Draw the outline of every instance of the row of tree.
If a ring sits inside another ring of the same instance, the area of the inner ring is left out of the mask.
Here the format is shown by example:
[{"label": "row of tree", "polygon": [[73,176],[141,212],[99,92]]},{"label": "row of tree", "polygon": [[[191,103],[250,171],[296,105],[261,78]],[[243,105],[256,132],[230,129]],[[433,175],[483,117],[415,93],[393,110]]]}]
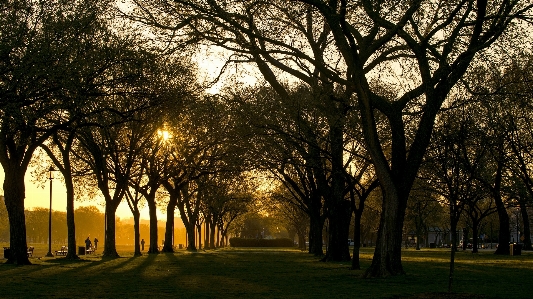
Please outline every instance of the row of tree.
[{"label": "row of tree", "polygon": [[135,220],[135,254],[140,255],[140,233],[139,206],[145,202],[150,211],[150,252],[159,252],[156,208],[163,206],[167,209],[167,225],[163,251],[173,251],[171,236],[174,228],[174,210],[178,209],[187,230],[189,250],[195,250],[195,232],[204,223],[208,224],[210,244],[215,244],[215,233],[221,234],[224,241],[230,223],[245,210],[252,196],[253,185],[244,174],[246,164],[240,159],[241,143],[227,140],[237,140],[235,129],[218,99],[203,95],[196,79],[194,66],[188,61],[187,50],[166,52],[144,35],[139,34],[132,24],[118,17],[113,2],[87,0],[65,3],[59,0],[40,4],[33,1],[8,1],[1,4],[1,16],[0,115],[1,119],[0,160],[5,173],[4,189],[10,232],[11,255],[7,263],[30,264],[25,252],[27,247],[27,224],[24,206],[24,177],[31,162],[45,173],[51,163],[62,175],[66,186],[67,198],[68,258],[76,258],[75,198],[101,196],[105,199],[104,256],[117,256],[115,212],[121,201],[127,200]]},{"label": "row of tree", "polygon": [[[205,222],[211,247],[218,233],[226,237],[229,225],[255,201],[283,216],[285,223],[302,238],[308,232],[310,253],[322,255],[323,231],[327,227],[326,262],[351,260],[348,243],[352,215],[354,238],[353,268],[359,268],[358,253],[361,237],[375,221],[361,222],[370,215],[379,215],[374,258],[367,277],[402,274],[401,253],[407,212],[419,217],[416,226],[423,227],[425,200],[448,208],[450,229],[454,236],[461,216],[466,216],[474,232],[492,211],[499,215],[499,252],[505,253],[509,239],[508,203],[528,203],[532,197],[529,179],[529,137],[531,61],[526,50],[515,45],[529,42],[527,22],[532,5],[526,1],[504,1],[488,5],[487,1],[237,1],[136,1],[120,13],[134,25],[100,2],[87,0],[69,4],[52,2],[39,6],[30,1],[8,1],[2,9],[7,28],[2,27],[2,63],[0,160],[6,174],[4,185],[13,253],[9,261],[26,264],[26,229],[24,215],[24,174],[37,148],[42,148],[64,176],[67,189],[67,216],[69,248],[75,248],[74,201],[77,186],[90,195],[98,191],[106,199],[105,255],[116,256],[114,215],[120,201],[127,200],[136,221],[135,253],[139,252],[139,204],[144,200],[150,209],[150,252],[157,252],[157,206],[167,210],[167,235],[172,231],[175,208],[187,228],[189,250],[195,250],[194,233]],[[216,96],[203,93],[189,58],[197,45],[221,48],[228,53],[226,63],[252,63],[264,79],[263,85],[237,86],[231,81]],[[252,192],[265,174],[274,182],[267,199]],[[171,251],[170,238],[165,237],[164,251]],[[153,31],[135,30],[140,23]],[[511,56],[515,64],[503,63]]]},{"label": "row of tree", "polygon": [[[486,1],[290,1],[204,1],[188,0],[152,2],[136,0],[137,9],[130,13],[131,18],[144,23],[159,32],[174,33],[175,42],[193,41],[224,49],[230,52],[228,63],[245,61],[255,64],[269,88],[239,91],[232,97],[237,99],[238,109],[247,106],[246,115],[259,131],[254,138],[261,159],[265,158],[268,170],[281,180],[296,203],[309,217],[311,251],[320,255],[322,245],[320,236],[324,222],[328,222],[328,249],[325,260],[346,260],[350,258],[347,244],[349,219],[354,212],[357,226],[363,214],[365,200],[378,186],[382,199],[377,244],[367,276],[383,276],[402,274],[401,251],[404,222],[411,192],[416,185],[428,152],[434,143],[443,150],[434,133],[440,124],[449,125],[441,112],[459,104],[454,98],[468,98],[468,103],[477,101],[463,92],[473,91],[461,82],[469,70],[483,63],[487,57],[501,65],[507,57],[520,57],[517,46],[528,42],[530,16],[532,4],[526,1],[504,1],[490,4]],[[500,216],[500,234],[508,230],[499,180],[485,182]],[[450,206],[451,224],[461,215],[461,207],[452,202]],[[456,182],[460,188],[471,188],[469,182],[461,180]],[[501,236],[499,249],[507,247],[505,236]],[[477,106],[463,106],[468,116]],[[441,193],[441,201],[455,200],[447,194]],[[273,145],[277,150],[267,152]]]},{"label": "row of tree", "polygon": [[[96,206],[83,206],[75,209],[75,213],[76,231],[77,235],[76,240],[79,245],[84,244],[85,239],[89,236],[92,242],[96,238],[103,241],[102,236],[104,236],[104,214]],[[33,245],[37,243],[48,244],[48,232],[49,210],[44,208],[36,208],[32,210],[26,210],[25,214],[26,218],[27,236],[28,244]],[[66,224],[66,212],[62,211],[52,211],[52,244],[58,248],[68,243],[68,237]],[[126,220],[117,219],[116,239],[118,244],[128,245],[134,243],[133,224]],[[5,221],[0,222],[0,242],[9,242],[9,223]],[[185,234],[179,230],[176,230],[175,237],[176,243],[185,243]],[[140,227],[140,235],[149,237],[150,231],[149,225],[143,223]],[[0,214],[3,219],[7,220],[7,212],[3,203],[0,207]],[[159,233],[164,232],[160,227]]]}]

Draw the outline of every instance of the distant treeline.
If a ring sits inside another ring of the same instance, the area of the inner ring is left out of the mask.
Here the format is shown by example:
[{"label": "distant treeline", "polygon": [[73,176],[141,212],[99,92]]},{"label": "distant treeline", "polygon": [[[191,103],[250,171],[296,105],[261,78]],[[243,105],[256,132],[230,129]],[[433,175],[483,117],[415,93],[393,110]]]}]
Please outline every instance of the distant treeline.
[{"label": "distant treeline", "polygon": [[[77,244],[84,244],[84,240],[88,237],[92,240],[97,237],[102,245],[104,241],[104,214],[95,206],[85,206],[75,209],[76,240]],[[28,245],[48,242],[48,229],[49,209],[45,208],[33,208],[35,209],[25,211],[27,231],[27,239]],[[66,212],[58,211],[52,211],[52,244],[67,245],[67,235]],[[126,245],[134,243],[134,235],[133,224],[126,220],[117,220],[116,225],[116,236],[117,244],[121,244]],[[9,222],[5,205],[2,201],[0,204],[0,242],[9,242]],[[145,224],[140,224],[140,230],[141,238],[144,238],[149,244],[149,225]],[[181,243],[185,243],[185,232],[181,232],[177,229],[175,234],[176,240],[176,244]],[[164,236],[164,227],[160,228],[159,236]]]}]

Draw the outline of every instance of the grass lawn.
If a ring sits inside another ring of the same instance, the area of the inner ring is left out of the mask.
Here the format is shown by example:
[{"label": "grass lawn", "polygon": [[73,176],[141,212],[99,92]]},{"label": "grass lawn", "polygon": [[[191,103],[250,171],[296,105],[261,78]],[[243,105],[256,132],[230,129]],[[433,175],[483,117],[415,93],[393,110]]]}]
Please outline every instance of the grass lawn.
[{"label": "grass lawn", "polygon": [[[533,252],[525,252],[520,256],[495,256],[489,251],[476,254],[461,251],[457,254],[454,296],[446,296],[449,253],[447,249],[407,250],[403,251],[403,263],[406,275],[381,279],[360,279],[363,270],[351,271],[348,263],[323,263],[313,256],[293,249],[240,249],[230,248],[192,253],[181,250],[173,254],[145,255],[141,257],[133,257],[131,246],[117,248],[122,258],[104,260],[98,252],[94,255],[82,256],[81,261],[67,261],[62,257],[44,258],[48,248],[44,245],[37,245],[31,261],[35,265],[19,266],[0,264],[0,298],[20,298],[43,297],[66,298],[238,298],[460,298],[533,298]],[[372,255],[372,248],[363,248],[361,258],[363,269],[369,266]]]}]

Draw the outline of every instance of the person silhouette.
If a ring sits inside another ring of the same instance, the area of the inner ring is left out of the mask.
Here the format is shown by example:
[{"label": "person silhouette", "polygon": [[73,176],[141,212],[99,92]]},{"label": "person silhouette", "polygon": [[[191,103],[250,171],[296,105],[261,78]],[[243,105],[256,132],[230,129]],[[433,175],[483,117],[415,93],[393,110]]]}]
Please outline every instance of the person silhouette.
[{"label": "person silhouette", "polygon": [[87,237],[86,241],[85,239],[86,250],[90,249],[92,245],[91,241],[89,237]]},{"label": "person silhouette", "polygon": [[94,249],[97,250],[97,246],[98,242],[99,242],[97,238],[95,236],[94,243]]},{"label": "person silhouette", "polygon": [[141,250],[144,251],[144,248],[145,242],[143,238],[141,241]]}]

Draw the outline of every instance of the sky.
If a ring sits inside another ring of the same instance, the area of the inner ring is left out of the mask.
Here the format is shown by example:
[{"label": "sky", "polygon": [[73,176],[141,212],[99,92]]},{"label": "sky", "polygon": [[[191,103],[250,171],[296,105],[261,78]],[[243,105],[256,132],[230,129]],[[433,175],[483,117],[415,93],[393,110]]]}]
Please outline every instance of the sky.
[{"label": "sky", "polygon": [[[25,181],[26,192],[25,207],[27,209],[32,209],[36,207],[49,208],[50,204],[50,183],[48,178],[46,176],[37,183],[32,177],[32,169],[29,169],[26,174]],[[62,211],[66,212],[66,190],[61,178],[55,178],[52,183],[52,209],[55,211]],[[118,207],[116,216],[120,217],[120,219],[127,219],[133,216],[127,204],[125,198]],[[104,212],[104,200],[103,199],[96,199],[91,201],[75,202],[75,209],[81,206],[88,206],[92,205],[97,207],[100,211]],[[149,219],[148,207],[146,205],[141,211],[141,219]],[[4,179],[4,172],[2,167],[0,165],[0,189],[3,185]],[[158,210],[158,220],[162,220],[166,219],[166,214]],[[60,176],[60,173],[56,171],[55,176]],[[0,192],[3,196],[3,187]],[[44,182],[44,186],[41,186],[42,182]]]}]

